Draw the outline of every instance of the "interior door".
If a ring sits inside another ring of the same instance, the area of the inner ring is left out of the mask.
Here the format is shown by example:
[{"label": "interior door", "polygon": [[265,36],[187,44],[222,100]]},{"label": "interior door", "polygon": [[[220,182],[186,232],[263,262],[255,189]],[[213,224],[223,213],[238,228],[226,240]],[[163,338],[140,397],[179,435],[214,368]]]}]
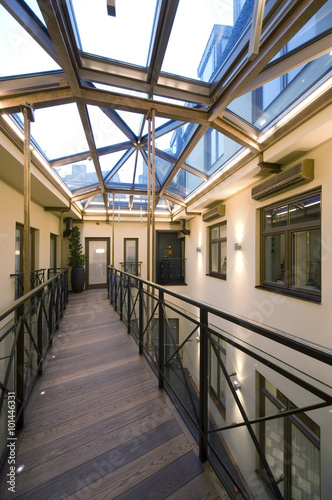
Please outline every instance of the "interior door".
[{"label": "interior door", "polygon": [[87,288],[103,288],[107,286],[107,270],[110,260],[110,238],[86,238],[86,244],[87,264],[86,268],[87,276]]}]

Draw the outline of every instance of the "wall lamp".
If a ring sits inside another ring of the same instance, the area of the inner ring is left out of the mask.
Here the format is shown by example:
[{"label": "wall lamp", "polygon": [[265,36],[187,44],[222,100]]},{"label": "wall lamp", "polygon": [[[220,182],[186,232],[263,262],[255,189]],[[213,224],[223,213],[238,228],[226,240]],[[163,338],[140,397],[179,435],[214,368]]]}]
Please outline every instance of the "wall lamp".
[{"label": "wall lamp", "polygon": [[235,379],[233,382],[234,389],[237,390],[241,389],[241,385],[239,381]]},{"label": "wall lamp", "polygon": [[239,243],[235,243],[234,246],[234,250],[236,250],[237,251],[242,249],[241,245]]},{"label": "wall lamp", "polygon": [[201,253],[201,248],[199,247],[197,247],[196,250],[197,253]]}]

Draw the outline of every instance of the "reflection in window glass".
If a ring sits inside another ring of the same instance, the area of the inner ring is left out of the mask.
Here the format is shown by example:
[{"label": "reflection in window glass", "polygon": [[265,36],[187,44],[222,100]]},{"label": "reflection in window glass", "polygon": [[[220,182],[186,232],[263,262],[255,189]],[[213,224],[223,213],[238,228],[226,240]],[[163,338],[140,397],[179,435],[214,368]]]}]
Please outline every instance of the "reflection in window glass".
[{"label": "reflection in window glass", "polygon": [[187,197],[190,193],[196,189],[199,185],[203,183],[202,179],[181,168],[172,180],[167,189],[170,191],[175,193],[183,198]]},{"label": "reflection in window glass", "polygon": [[229,105],[227,109],[236,114],[254,126],[259,130],[263,130],[277,117],[291,106],[296,100],[313,86],[324,75],[332,68],[332,58],[329,52],[301,67],[270,82],[246,95],[240,97],[236,99]]},{"label": "reflection in window glass", "polygon": [[77,163],[54,168],[54,170],[60,177],[70,190],[72,191],[98,183],[98,178],[92,161],[82,161]]},{"label": "reflection in window glass", "polygon": [[284,206],[273,209],[265,211],[264,217],[265,225],[265,229],[268,229],[276,227],[286,226],[288,223],[288,206],[286,205]]},{"label": "reflection in window glass", "polygon": [[290,205],[289,210],[290,220],[290,224],[294,224],[312,221],[316,220],[319,221],[320,219],[320,195],[316,195],[316,196],[301,200],[295,204]]},{"label": "reflection in window glass", "polygon": [[181,0],[178,7],[169,42],[163,63],[162,71],[194,79],[200,79],[206,82],[212,81],[219,70],[236,45],[247,26],[251,23],[254,0],[249,0],[238,2],[217,2],[213,0],[205,0],[203,9],[200,0]]},{"label": "reflection in window glass", "polygon": [[293,233],[292,238],[292,282],[293,286],[306,288],[314,290],[321,290],[321,233],[320,229],[315,229],[310,231],[301,231]]},{"label": "reflection in window glass", "polygon": [[285,241],[284,234],[279,234],[271,236],[265,236],[265,280],[271,282],[281,284],[285,284],[284,280],[285,264]]}]

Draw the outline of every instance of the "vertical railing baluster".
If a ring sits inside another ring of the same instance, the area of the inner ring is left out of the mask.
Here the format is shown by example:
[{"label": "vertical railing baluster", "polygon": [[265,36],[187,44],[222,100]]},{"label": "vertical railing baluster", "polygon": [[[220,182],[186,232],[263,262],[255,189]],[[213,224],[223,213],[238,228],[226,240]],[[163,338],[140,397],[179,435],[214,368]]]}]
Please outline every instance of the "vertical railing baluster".
[{"label": "vertical railing baluster", "polygon": [[17,318],[19,318],[19,331],[17,343],[16,366],[16,386],[17,408],[17,414],[19,414],[17,421],[17,428],[21,430],[24,426],[24,399],[25,395],[24,364],[24,341],[25,331],[24,324],[25,310],[25,306],[23,303],[17,310]]},{"label": "vertical railing baluster", "polygon": [[159,387],[161,390],[164,386],[164,375],[165,353],[165,339],[164,316],[164,307],[163,309],[164,301],[164,291],[159,288],[159,303],[158,307],[159,325],[159,333],[158,331],[159,337]]},{"label": "vertical railing baluster", "polygon": [[139,285],[139,335],[138,333],[139,341],[139,354],[143,354],[143,330],[144,326],[143,317],[144,313],[143,302],[144,298],[143,293],[143,284],[140,280]]},{"label": "vertical railing baluster", "polygon": [[42,315],[43,307],[42,309],[43,294],[43,290],[41,290],[37,295],[37,326],[38,352],[39,350],[38,359],[38,374],[41,375],[43,371],[42,361],[43,357],[43,326]]},{"label": "vertical railing baluster", "polygon": [[206,308],[202,307],[200,309],[200,383],[200,409],[199,418],[200,432],[201,430],[199,441],[199,455],[202,462],[206,461],[207,457],[207,438],[205,433],[208,429],[208,337],[207,333],[208,319],[208,312]]},{"label": "vertical railing baluster", "polygon": [[120,277],[119,283],[120,285],[119,298],[120,304],[119,302],[120,312],[119,310],[120,318],[121,322],[123,319],[123,276],[121,270],[120,273]]},{"label": "vertical railing baluster", "polygon": [[117,270],[115,270],[114,275],[114,308],[116,313],[118,309],[118,307],[117,309],[118,295],[118,274]]},{"label": "vertical railing baluster", "polygon": [[130,279],[131,278],[127,277],[127,317],[128,315],[127,322],[128,320],[127,327],[127,331],[129,335],[131,332],[131,290]]}]

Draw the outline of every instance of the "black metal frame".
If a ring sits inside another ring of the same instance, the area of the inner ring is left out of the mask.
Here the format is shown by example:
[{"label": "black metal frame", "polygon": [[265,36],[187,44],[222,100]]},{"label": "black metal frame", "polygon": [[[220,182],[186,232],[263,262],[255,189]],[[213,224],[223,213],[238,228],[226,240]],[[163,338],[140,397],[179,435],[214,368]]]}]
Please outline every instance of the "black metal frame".
[{"label": "black metal frame", "polygon": [[[68,300],[68,270],[66,269],[51,278],[17,300],[9,307],[0,313],[0,323],[4,324],[0,334],[0,342],[10,342],[10,353],[8,357],[6,372],[3,380],[0,381],[0,416],[2,413],[9,393],[15,393],[16,411],[15,425],[17,430],[24,426],[24,413],[33,389],[36,378],[42,373],[44,361]],[[6,445],[0,451],[0,471],[4,466],[8,450]],[[4,434],[8,433],[6,428]]]},{"label": "black metal frame", "polygon": [[[253,425],[259,422],[305,412],[332,405],[332,396],[324,391],[330,388],[326,385],[316,386],[299,374],[295,374],[289,369],[278,364],[277,360],[265,355],[256,348],[233,337],[225,332],[211,326],[209,316],[218,317],[295,351],[325,364],[332,365],[332,354],[326,350],[320,350],[316,346],[303,343],[298,339],[230,314],[167,289],[161,286],[132,276],[128,273],[109,267],[108,274],[108,295],[111,303],[120,315],[120,319],[127,324],[128,332],[132,334],[139,346],[139,352],[145,356],[158,378],[160,388],[165,388],[182,415],[199,444],[199,453],[202,461],[210,460],[231,498],[235,498],[233,489],[244,498],[249,498],[246,488],[241,481],[220,458],[214,444],[209,441],[209,437],[223,431],[245,426],[265,469],[276,498],[282,498],[277,482],[272,473],[257,438]],[[305,407],[295,409],[271,416],[251,419],[247,415],[219,353],[214,344],[213,337],[221,338],[228,344],[287,378],[321,400]],[[212,345],[218,364],[224,375],[229,388],[244,421],[223,427],[211,426],[208,404],[208,374],[209,344]],[[200,334],[200,371],[198,408],[192,395],[192,388],[184,374],[185,367],[182,365],[180,353],[187,342],[192,340],[193,335],[199,328]],[[170,359],[165,360],[165,343],[166,335],[165,328],[166,308],[177,313],[180,317],[190,320],[195,327],[180,345],[176,347]],[[170,363],[175,360],[178,362],[183,376],[183,383],[192,408],[187,407],[172,385],[169,375]],[[146,339],[155,315],[159,318],[158,345],[147,348]],[[185,304],[181,309],[166,301],[167,296],[181,301]],[[195,319],[188,313],[189,305],[197,308],[199,319]],[[211,457],[216,459],[224,474],[221,475]],[[137,331],[132,328],[131,321],[134,317]]]}]

